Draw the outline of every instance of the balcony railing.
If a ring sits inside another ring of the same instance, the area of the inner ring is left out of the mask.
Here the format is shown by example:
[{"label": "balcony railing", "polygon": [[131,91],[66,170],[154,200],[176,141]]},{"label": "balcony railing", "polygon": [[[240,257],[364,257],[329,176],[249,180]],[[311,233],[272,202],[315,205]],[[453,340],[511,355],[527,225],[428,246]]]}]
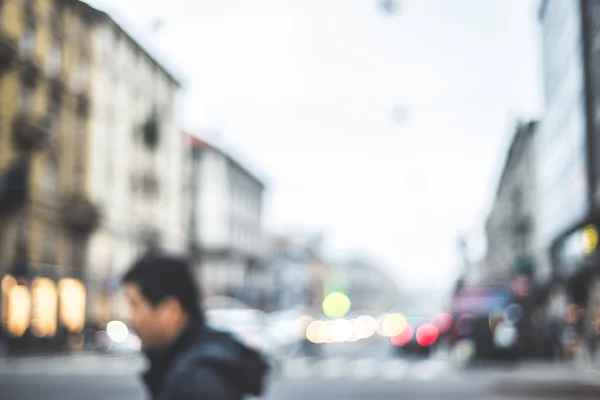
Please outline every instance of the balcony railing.
[{"label": "balcony railing", "polygon": [[50,137],[50,133],[47,127],[30,117],[20,116],[15,119],[13,125],[13,135],[14,143],[18,149],[26,152],[38,150],[47,145]]},{"label": "balcony railing", "polygon": [[0,34],[0,72],[10,69],[13,67],[18,58],[18,47],[17,42]]},{"label": "balcony railing", "polygon": [[80,116],[87,116],[89,113],[90,107],[90,103],[88,98],[86,94],[82,93],[77,96],[77,111]]},{"label": "balcony railing", "polygon": [[66,229],[73,235],[87,236],[93,232],[98,227],[100,220],[100,214],[97,206],[90,201],[86,196],[78,194],[73,194],[63,198],[61,202],[61,213],[62,221]]},{"label": "balcony railing", "polygon": [[23,83],[27,86],[31,87],[35,86],[40,78],[40,71],[38,67],[32,62],[26,62],[21,69],[21,76]]}]

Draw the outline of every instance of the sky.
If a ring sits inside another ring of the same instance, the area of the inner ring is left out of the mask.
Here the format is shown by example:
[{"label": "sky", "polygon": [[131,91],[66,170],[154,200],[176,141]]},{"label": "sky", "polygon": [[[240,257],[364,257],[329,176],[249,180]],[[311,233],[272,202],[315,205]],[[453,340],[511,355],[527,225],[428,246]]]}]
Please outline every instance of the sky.
[{"label": "sky", "polygon": [[404,288],[445,288],[456,277],[459,261],[456,242],[461,234],[467,235],[471,258],[478,259],[485,249],[482,229],[508,144],[517,121],[539,116],[541,108],[541,78],[539,28],[536,21],[538,0],[402,0],[396,13],[386,15],[375,0],[173,0],[152,5],[146,0],[96,0],[89,3],[108,12],[177,75],[183,83],[179,116],[182,127],[225,147],[266,181],[265,226],[272,232],[303,229],[325,232],[327,252],[334,257],[357,254],[370,257]]}]

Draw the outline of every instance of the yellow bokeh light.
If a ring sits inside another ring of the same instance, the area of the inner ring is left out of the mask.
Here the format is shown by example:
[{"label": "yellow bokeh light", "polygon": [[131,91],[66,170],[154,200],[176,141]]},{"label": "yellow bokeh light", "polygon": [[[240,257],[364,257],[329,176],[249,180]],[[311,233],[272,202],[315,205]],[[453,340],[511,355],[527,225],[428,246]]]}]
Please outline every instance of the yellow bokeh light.
[{"label": "yellow bokeh light", "polygon": [[358,319],[354,320],[352,320],[348,321],[352,324],[352,334],[350,338],[347,340],[350,342],[355,342],[360,340],[364,338],[366,333],[367,329],[363,323]]},{"label": "yellow bokeh light", "polygon": [[59,283],[58,288],[60,303],[60,320],[70,332],[79,332],[84,328],[86,309],[86,292],[85,288],[81,282],[75,279],[69,278],[64,278]]},{"label": "yellow bokeh light", "polygon": [[323,301],[322,306],[323,311],[325,315],[331,318],[342,318],[350,311],[351,307],[351,302],[349,298],[344,294],[340,292],[334,292],[327,295]]},{"label": "yellow bokeh light", "polygon": [[385,335],[383,331],[383,327],[385,319],[387,318],[389,314],[385,313],[379,315],[376,320],[376,331],[380,336],[384,336],[385,338]]},{"label": "yellow bokeh light", "polygon": [[362,337],[364,339],[372,337],[377,331],[377,322],[374,317],[363,315],[365,316],[361,316],[357,319],[363,325],[364,329]]},{"label": "yellow bokeh light", "polygon": [[343,319],[339,319],[332,322],[329,328],[329,336],[331,341],[338,343],[342,343],[348,341],[352,337],[353,333],[353,324],[347,320]]},{"label": "yellow bokeh light", "polygon": [[7,275],[2,279],[2,283],[1,285],[3,294],[9,295],[8,294],[9,292],[12,288],[13,287],[17,285],[17,280],[11,275]]},{"label": "yellow bokeh light", "polygon": [[319,339],[321,343],[333,343],[333,341],[330,335],[331,320],[323,323],[324,324],[320,326],[319,331]]},{"label": "yellow bokeh light", "polygon": [[21,338],[29,326],[31,315],[31,297],[28,287],[21,285],[16,285],[11,288],[8,295],[8,308],[6,325],[8,332],[13,336]]},{"label": "yellow bokeh light", "polygon": [[598,241],[598,231],[594,225],[588,225],[584,228],[581,239],[583,252],[589,255],[593,253],[597,249]]},{"label": "yellow bokeh light", "polygon": [[322,339],[321,331],[324,324],[323,322],[319,321],[312,321],[314,322],[310,323],[306,330],[306,338],[311,342],[319,344],[324,342],[323,337]]},{"label": "yellow bokeh light", "polygon": [[54,337],[57,327],[57,297],[56,286],[52,280],[47,278],[36,278],[32,285],[32,305],[33,305],[31,326],[35,335],[42,337]]},{"label": "yellow bokeh light", "polygon": [[400,335],[406,329],[407,323],[405,317],[399,314],[391,314],[386,317],[383,322],[382,329],[383,335],[387,337],[394,337]]},{"label": "yellow bokeh light", "polygon": [[2,322],[5,326],[8,318],[9,310],[9,296],[11,289],[15,286],[17,286],[17,282],[15,278],[11,275],[6,275],[2,280],[1,286],[2,290],[1,307],[1,318]]}]

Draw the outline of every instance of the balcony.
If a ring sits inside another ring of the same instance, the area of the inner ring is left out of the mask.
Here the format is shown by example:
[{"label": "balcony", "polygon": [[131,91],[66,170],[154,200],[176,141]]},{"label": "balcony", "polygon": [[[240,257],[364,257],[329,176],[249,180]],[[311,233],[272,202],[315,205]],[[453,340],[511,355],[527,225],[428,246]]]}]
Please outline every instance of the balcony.
[{"label": "balcony", "polygon": [[61,208],[60,213],[63,224],[69,233],[79,236],[87,236],[94,232],[98,226],[100,221],[100,214],[98,208],[86,196],[78,194],[71,194],[63,198],[61,202]]},{"label": "balcony", "polygon": [[88,98],[86,94],[82,93],[77,96],[77,111],[80,116],[86,116],[89,114],[90,108],[90,103]]},{"label": "balcony", "polygon": [[153,115],[146,121],[143,127],[143,136],[144,142],[148,149],[154,150],[158,147],[160,140],[160,123],[157,115]]},{"label": "balcony", "polygon": [[23,66],[21,70],[21,78],[23,83],[27,86],[32,87],[36,85],[40,78],[40,71],[38,67],[32,62],[26,62]]},{"label": "balcony", "polygon": [[15,146],[20,150],[27,152],[39,150],[48,144],[50,136],[50,132],[46,127],[29,117],[22,116],[15,118],[13,125],[13,138]]},{"label": "balcony", "polygon": [[17,42],[8,38],[4,36],[0,35],[0,72],[8,70],[12,68],[18,58],[18,51]]},{"label": "balcony", "polygon": [[530,217],[528,216],[523,215],[515,219],[514,224],[514,233],[523,235],[527,235],[531,233],[533,223]]},{"label": "balcony", "polygon": [[14,212],[20,209],[26,204],[28,192],[29,174],[29,162],[27,158],[23,157],[10,164],[4,171],[0,171],[0,219],[5,216],[9,216]]},{"label": "balcony", "polygon": [[160,190],[160,185],[157,177],[154,173],[150,172],[143,172],[138,174],[134,174],[131,178],[131,187],[133,193],[141,192],[148,197],[154,197],[158,195]]},{"label": "balcony", "polygon": [[65,92],[66,86],[64,82],[61,77],[54,77],[50,82],[50,96],[56,101],[60,103],[62,101],[63,95]]}]

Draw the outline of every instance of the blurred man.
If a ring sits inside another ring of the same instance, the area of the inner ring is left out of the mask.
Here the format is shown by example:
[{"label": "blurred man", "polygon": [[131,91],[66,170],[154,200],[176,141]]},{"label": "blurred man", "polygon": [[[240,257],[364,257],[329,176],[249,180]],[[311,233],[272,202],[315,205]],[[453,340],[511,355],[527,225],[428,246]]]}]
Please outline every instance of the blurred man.
[{"label": "blurred man", "polygon": [[150,362],[150,368],[142,377],[153,400],[232,400],[242,399],[247,395],[261,395],[264,378],[268,367],[259,354],[239,343],[226,334],[209,329],[204,323],[203,313],[199,306],[200,296],[188,263],[185,259],[174,256],[153,254],[137,262],[123,278],[124,289],[130,308],[130,324],[141,340],[143,349]]}]

